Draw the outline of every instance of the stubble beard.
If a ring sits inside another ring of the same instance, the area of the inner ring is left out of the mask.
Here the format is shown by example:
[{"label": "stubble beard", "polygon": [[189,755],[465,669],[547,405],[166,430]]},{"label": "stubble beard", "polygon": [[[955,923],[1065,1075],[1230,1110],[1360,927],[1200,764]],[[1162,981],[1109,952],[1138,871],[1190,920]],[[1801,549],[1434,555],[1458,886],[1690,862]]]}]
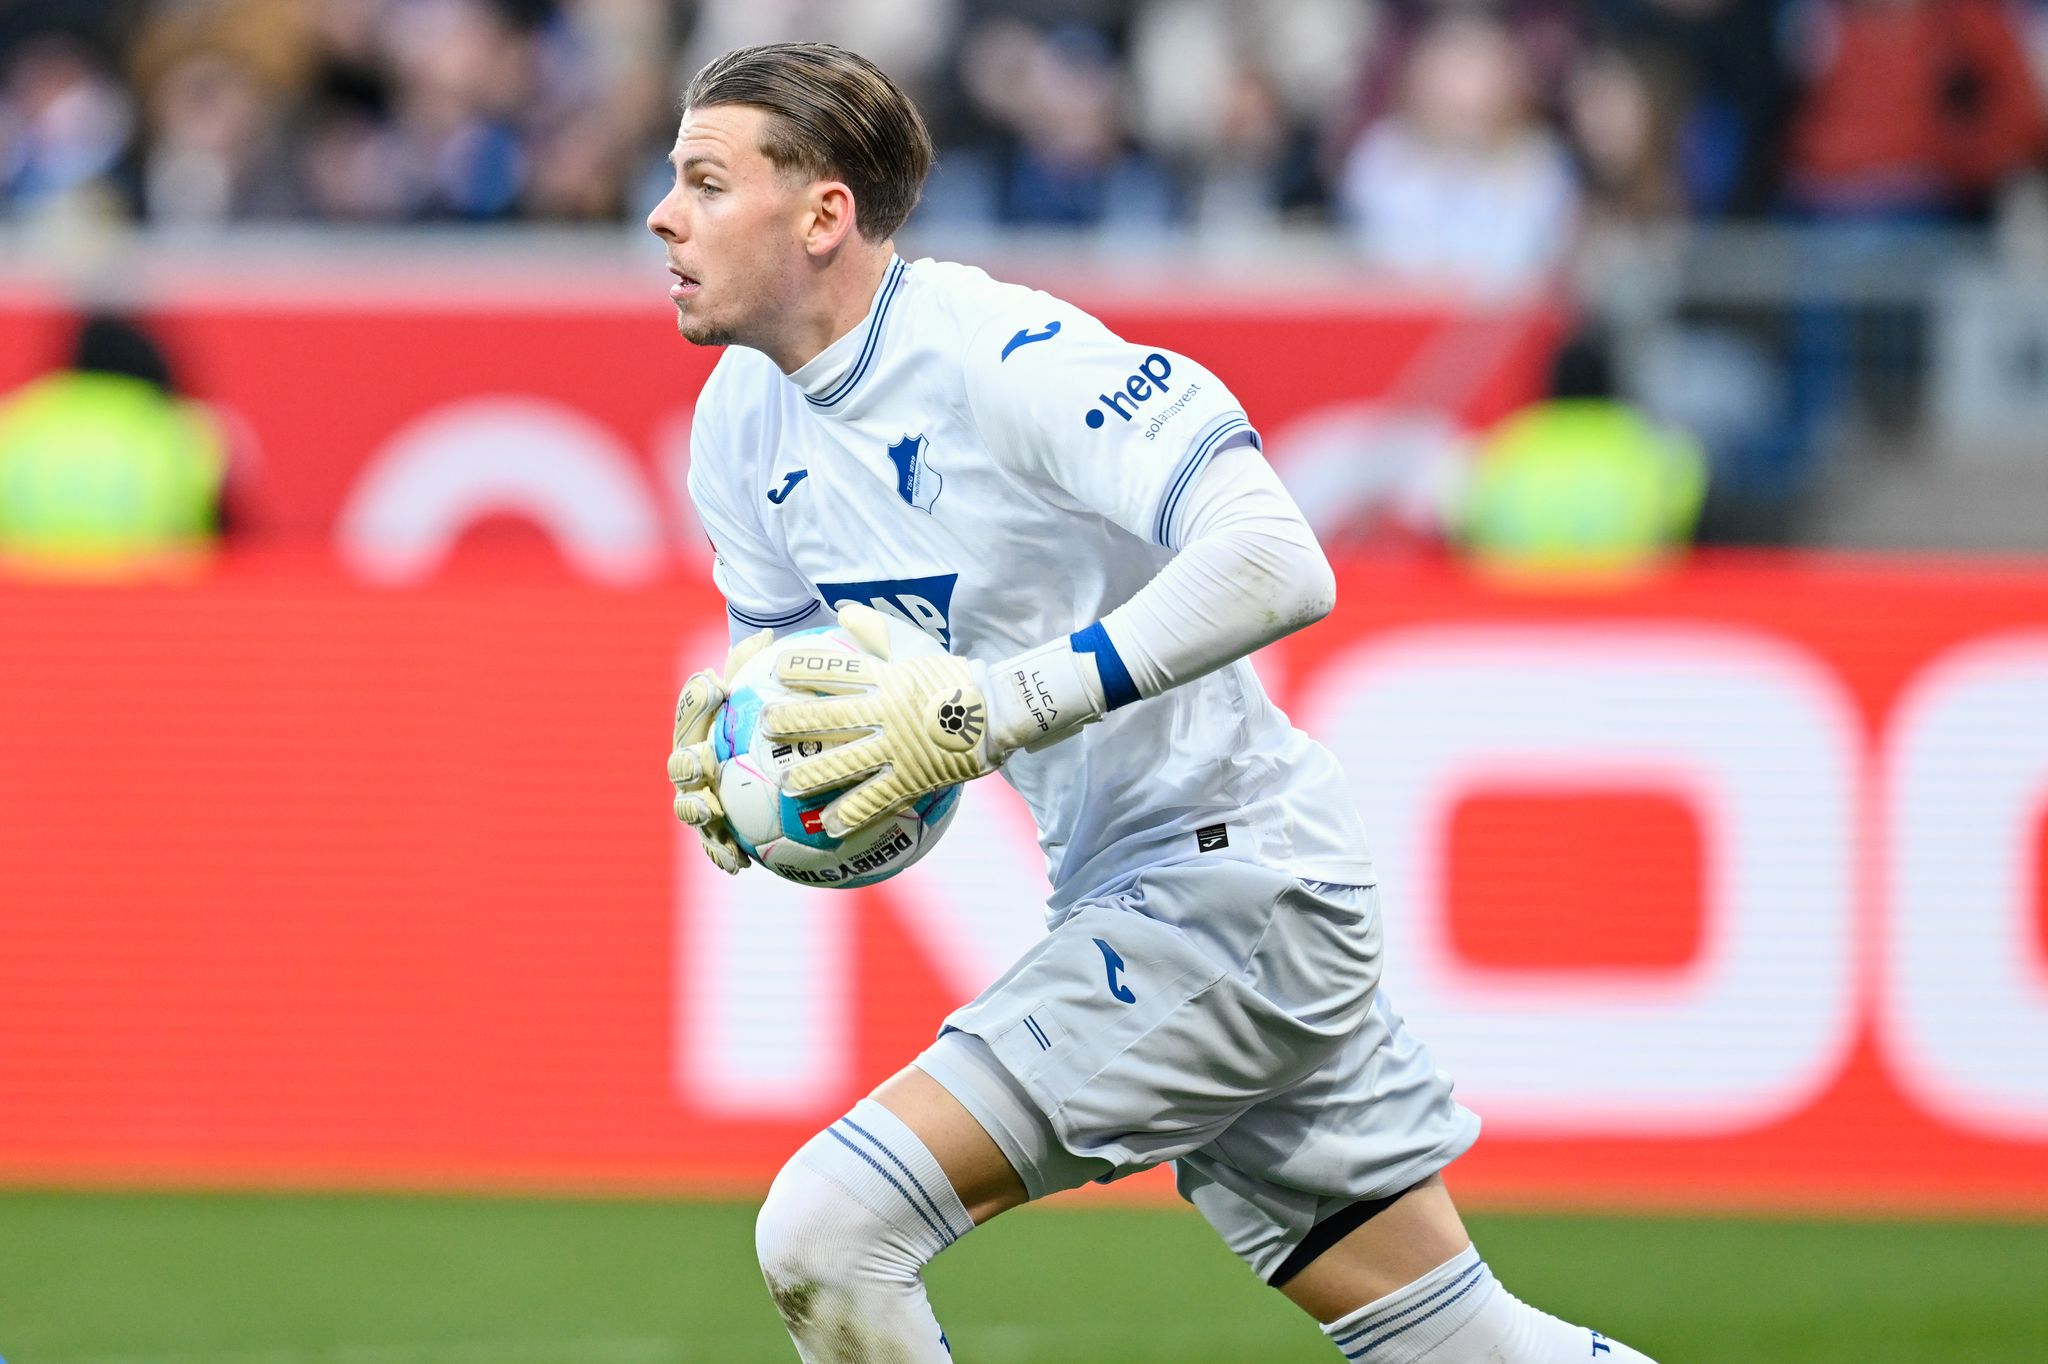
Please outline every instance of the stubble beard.
[{"label": "stubble beard", "polygon": [[696,346],[728,346],[736,343],[730,330],[708,320],[693,318],[679,307],[677,313],[677,331],[687,341]]}]

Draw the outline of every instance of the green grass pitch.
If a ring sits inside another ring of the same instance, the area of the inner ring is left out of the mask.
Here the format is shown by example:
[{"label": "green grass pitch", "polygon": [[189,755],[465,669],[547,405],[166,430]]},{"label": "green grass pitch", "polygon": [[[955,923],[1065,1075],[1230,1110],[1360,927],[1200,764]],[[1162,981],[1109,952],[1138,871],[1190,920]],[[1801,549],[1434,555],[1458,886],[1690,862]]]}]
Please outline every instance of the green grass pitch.
[{"label": "green grass pitch", "polygon": [[[11,1364],[745,1364],[793,1361],[751,1259],[751,1206],[738,1203],[540,1199],[13,1192],[0,1194],[0,1354]],[[1467,1219],[1500,1278],[1527,1299],[1639,1345],[1665,1364],[2039,1363],[2048,1359],[2048,1227],[2038,1223],[1884,1223],[1488,1214]],[[1012,1214],[971,1236],[931,1268],[933,1294],[962,1364],[1277,1364],[1337,1360],[1308,1321],[1242,1270],[1188,1210],[1081,1202]]]}]

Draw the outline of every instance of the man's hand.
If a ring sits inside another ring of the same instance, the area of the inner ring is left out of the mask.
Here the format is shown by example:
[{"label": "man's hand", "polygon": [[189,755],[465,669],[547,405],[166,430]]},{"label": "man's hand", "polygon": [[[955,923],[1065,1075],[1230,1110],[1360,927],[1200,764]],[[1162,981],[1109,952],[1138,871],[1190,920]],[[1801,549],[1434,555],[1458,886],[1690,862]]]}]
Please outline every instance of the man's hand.
[{"label": "man's hand", "polygon": [[860,782],[823,808],[823,825],[828,836],[843,837],[943,787],[986,774],[997,767],[1010,749],[991,728],[984,665],[911,646],[915,627],[895,625],[872,607],[852,603],[840,609],[838,621],[866,653],[790,649],[776,662],[777,679],[786,687],[823,694],[817,700],[783,701],[763,708],[760,730],[774,739],[824,741],[824,752],[789,766],[782,778],[783,790],[799,797]]},{"label": "man's hand", "polygon": [[705,668],[688,679],[677,700],[668,775],[677,792],[674,803],[676,817],[697,830],[705,854],[723,871],[736,875],[750,861],[728,827],[715,787],[717,761],[710,738],[715,719],[728,694],[730,679],[774,638],[766,628],[734,645],[721,673]]}]

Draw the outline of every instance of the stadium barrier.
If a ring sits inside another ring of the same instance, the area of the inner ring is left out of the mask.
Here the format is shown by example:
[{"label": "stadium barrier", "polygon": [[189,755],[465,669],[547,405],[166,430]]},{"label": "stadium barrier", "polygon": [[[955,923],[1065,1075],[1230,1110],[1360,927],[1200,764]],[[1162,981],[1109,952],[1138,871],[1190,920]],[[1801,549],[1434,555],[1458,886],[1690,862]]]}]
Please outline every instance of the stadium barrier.
[{"label": "stadium barrier", "polygon": [[[230,556],[188,584],[0,587],[0,1069],[0,1181],[685,1190],[758,1188],[790,1149],[925,1043],[937,1022],[1038,933],[1043,874],[1023,814],[999,782],[977,783],[946,841],[899,880],[853,893],[713,874],[668,815],[661,764],[674,686],[723,639],[709,589],[683,578],[608,590],[527,565],[391,591],[338,570],[326,554]],[[1442,568],[1346,566],[1333,618],[1259,656],[1270,689],[1341,758],[1364,813],[1384,886],[1390,992],[1488,1123],[1455,1183],[1473,1201],[1877,1210],[2048,1209],[2048,567],[1764,559],[1714,561],[1613,594],[1507,592]]]},{"label": "stadium barrier", "polygon": [[[482,526],[540,535],[577,574],[613,585],[646,584],[702,568],[703,542],[684,489],[692,411],[716,355],[680,341],[658,258],[636,275],[612,269],[589,281],[559,266],[509,260],[480,278],[476,262],[434,270],[415,254],[324,272],[306,265],[176,274],[135,301],[143,319],[162,336],[188,386],[227,420],[238,459],[230,500],[236,536],[255,542],[320,539],[362,575],[391,583],[428,577]],[[1386,502],[1468,431],[1491,423],[1537,394],[1562,318],[1554,304],[1511,299],[1486,307],[1330,285],[1314,290],[1122,287],[1071,280],[1073,297],[1133,340],[1194,355],[1226,381],[1252,415],[1277,463],[1300,462],[1317,501]],[[0,278],[0,393],[28,379],[61,354],[70,315],[51,295]]]}]

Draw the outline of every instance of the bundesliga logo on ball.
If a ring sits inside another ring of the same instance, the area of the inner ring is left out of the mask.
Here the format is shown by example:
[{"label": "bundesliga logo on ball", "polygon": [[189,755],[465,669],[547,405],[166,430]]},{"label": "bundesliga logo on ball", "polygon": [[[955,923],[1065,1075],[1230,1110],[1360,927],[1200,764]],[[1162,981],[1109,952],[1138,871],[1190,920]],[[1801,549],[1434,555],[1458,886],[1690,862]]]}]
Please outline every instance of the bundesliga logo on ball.
[{"label": "bundesliga logo on ball", "polygon": [[[842,629],[832,626],[795,632],[749,661],[731,680],[730,694],[713,727],[712,741],[718,764],[716,782],[728,825],[746,854],[777,875],[802,884],[854,889],[890,878],[914,863],[939,840],[958,803],[959,786],[947,786],[841,840],[825,833],[822,810],[840,793],[831,790],[800,799],[783,793],[778,780],[791,764],[822,752],[823,743],[770,739],[758,731],[762,708],[777,701],[806,699],[810,694],[783,688],[775,679],[776,660],[791,646],[856,655],[860,648]],[[943,652],[934,642],[930,652]]]}]

